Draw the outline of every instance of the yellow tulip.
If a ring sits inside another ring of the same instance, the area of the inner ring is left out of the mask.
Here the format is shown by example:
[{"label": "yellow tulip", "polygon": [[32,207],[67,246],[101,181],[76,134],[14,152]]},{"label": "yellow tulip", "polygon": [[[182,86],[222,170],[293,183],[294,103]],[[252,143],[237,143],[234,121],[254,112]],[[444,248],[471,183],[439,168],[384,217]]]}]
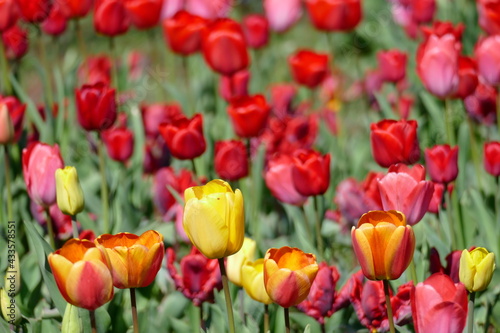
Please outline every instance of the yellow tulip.
[{"label": "yellow tulip", "polygon": [[228,183],[218,179],[211,181],[203,186],[197,186],[186,189],[184,193],[185,203],[183,222],[183,226],[186,233],[191,241],[199,250],[203,254],[210,259],[223,258],[238,252],[242,246],[244,238],[244,209],[243,198],[240,190],[233,191]]},{"label": "yellow tulip", "polygon": [[493,273],[495,269],[495,254],[486,250],[485,248],[479,247],[471,251],[463,250],[460,260],[459,273],[459,278],[469,292],[476,292],[484,290],[489,284],[492,278]]},{"label": "yellow tulip", "polygon": [[246,237],[245,236],[242,248],[238,252],[231,256],[227,257],[227,264],[226,262],[228,279],[233,283],[238,286],[242,287],[242,269],[243,265],[247,262],[255,259],[256,242],[250,238]]},{"label": "yellow tulip", "polygon": [[67,166],[63,169],[57,169],[55,173],[56,185],[57,205],[62,212],[67,215],[75,215],[83,210],[84,206],[84,198],[82,189],[80,185],[77,173],[76,168],[71,166]]},{"label": "yellow tulip", "polygon": [[253,262],[247,261],[241,268],[241,282],[244,289],[247,294],[253,299],[261,303],[266,304],[271,304],[272,301],[267,292],[265,287],[264,280],[264,259],[259,259]]}]

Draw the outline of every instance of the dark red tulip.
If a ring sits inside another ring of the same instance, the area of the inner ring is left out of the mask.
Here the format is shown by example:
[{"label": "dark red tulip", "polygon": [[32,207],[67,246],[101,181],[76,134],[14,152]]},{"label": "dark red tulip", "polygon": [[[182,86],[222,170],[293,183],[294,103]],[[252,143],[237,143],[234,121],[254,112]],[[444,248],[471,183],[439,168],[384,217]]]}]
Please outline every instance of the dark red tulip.
[{"label": "dark red tulip", "polygon": [[248,46],[255,49],[259,49],[267,44],[269,37],[269,24],[265,16],[258,14],[250,14],[243,18],[242,25],[243,30],[246,42]]},{"label": "dark red tulip", "polygon": [[297,115],[294,117],[289,117],[285,119],[285,128],[278,148],[280,152],[288,153],[292,154],[297,149],[307,149],[311,148],[318,134],[319,128],[319,120],[317,115],[313,114],[308,116],[302,115]]},{"label": "dark red tulip", "polygon": [[271,100],[272,110],[274,115],[281,119],[292,113],[292,102],[297,92],[297,88],[292,84],[285,83],[281,84],[276,84],[271,87]]},{"label": "dark red tulip", "polygon": [[150,137],[146,137],[144,148],[143,170],[145,174],[153,174],[161,168],[166,167],[170,165],[170,153],[168,148],[165,143],[164,139],[160,135],[154,138]]},{"label": "dark red tulip", "polygon": [[186,56],[201,50],[203,32],[207,29],[207,20],[201,17],[192,14],[186,11],[181,10],[172,17],[164,20],[163,25],[164,36],[172,51],[178,54]]},{"label": "dark red tulip", "polygon": [[362,18],[362,11],[361,0],[306,0],[305,2],[311,21],[316,28],[323,31],[348,31],[353,29],[358,25]]},{"label": "dark red tulip", "polygon": [[500,34],[500,0],[479,0],[476,1],[479,18],[479,24],[483,30],[487,32],[490,35]]},{"label": "dark red tulip", "polygon": [[94,27],[97,33],[111,37],[123,34],[129,29],[130,23],[130,18],[128,14],[123,1],[121,0],[96,0],[94,16]]},{"label": "dark red tulip", "polygon": [[330,154],[322,155],[318,151],[298,149],[294,154],[292,174],[293,183],[297,192],[304,196],[315,196],[324,194],[328,188],[330,183]]},{"label": "dark red tulip", "polygon": [[250,72],[245,69],[230,76],[221,76],[219,83],[219,91],[222,97],[228,102],[233,98],[238,97],[244,96],[248,95],[248,83],[250,79]]},{"label": "dark red tulip", "polygon": [[148,29],[154,27],[158,22],[160,18],[161,11],[163,4],[163,0],[125,0],[125,6],[128,12],[131,22],[136,28],[141,29]]},{"label": "dark red tulip", "polygon": [[206,142],[203,133],[203,118],[201,114],[196,114],[190,119],[184,118],[175,120],[172,124],[163,124],[159,126],[160,133],[163,137],[172,155],[177,158],[182,160],[189,159],[193,159],[203,154],[206,149]]},{"label": "dark red tulip", "polygon": [[322,54],[307,50],[300,50],[288,59],[292,75],[295,81],[312,89],[318,86],[326,77],[328,70],[329,55],[325,54]]},{"label": "dark red tulip", "polygon": [[492,175],[496,177],[500,177],[500,142],[496,141],[494,142],[488,142],[484,144],[484,167],[487,172]]},{"label": "dark red tulip", "polygon": [[464,100],[464,105],[467,112],[469,116],[477,122],[489,125],[495,124],[497,117],[497,97],[498,93],[495,87],[488,85],[479,82],[473,94],[467,96]]},{"label": "dark red tulip", "polygon": [[61,34],[66,30],[67,24],[67,18],[62,11],[60,6],[56,1],[52,7],[52,8],[48,17],[42,22],[41,27],[42,31],[49,35],[57,36]]},{"label": "dark red tulip", "polygon": [[5,104],[7,108],[9,114],[14,128],[14,141],[18,141],[20,139],[23,129],[24,118],[26,107],[26,105],[21,103],[17,98],[13,96],[9,96],[3,97],[0,94],[0,105]]},{"label": "dark red tulip", "polygon": [[477,66],[476,62],[473,58],[464,56],[459,56],[459,67],[458,71],[459,81],[459,85],[454,97],[464,99],[469,95],[473,94],[478,84],[478,77]]},{"label": "dark red tulip", "polygon": [[[72,220],[71,216],[66,214],[62,213],[57,204],[58,203],[53,203],[48,209],[53,228],[54,234],[58,240],[66,240],[72,236]],[[42,206],[37,204],[35,201],[31,200],[30,205],[30,211],[35,220],[43,227],[46,227],[47,223],[47,216],[45,212],[47,210]]]},{"label": "dark red tulip", "polygon": [[57,2],[60,6],[63,13],[68,19],[79,18],[86,16],[92,7],[93,0],[57,0]]},{"label": "dark red tulip", "polygon": [[382,80],[395,83],[405,78],[406,74],[407,54],[396,49],[385,51],[378,51],[377,56],[380,73]]},{"label": "dark red tulip", "polygon": [[452,147],[448,145],[435,145],[434,147],[425,149],[425,158],[427,170],[433,182],[442,183],[448,183],[454,181],[458,174],[458,156],[459,146]]},{"label": "dark red tulip", "polygon": [[192,173],[186,169],[181,169],[176,171],[171,167],[165,167],[158,170],[155,174],[153,178],[152,193],[154,205],[161,215],[171,215],[170,211],[174,206],[176,199],[169,189],[173,190],[181,196],[183,195],[185,189],[196,185]]},{"label": "dark red tulip", "polygon": [[157,104],[145,105],[141,106],[141,111],[144,129],[145,129],[146,136],[152,137],[156,137],[159,133],[159,126],[163,123],[172,123],[177,120],[184,119],[185,117],[179,104],[161,104]]},{"label": "dark red tulip", "polygon": [[236,97],[230,100],[230,103],[227,110],[232,122],[236,134],[241,137],[248,138],[257,136],[263,129],[270,113],[270,108],[263,95],[255,95],[253,96],[248,96]]},{"label": "dark red tulip", "polygon": [[295,188],[292,177],[293,159],[291,156],[283,154],[277,154],[268,161],[264,174],[264,180],[272,195],[281,202],[297,206],[303,205],[307,199],[307,197],[300,194]]},{"label": "dark red tulip", "polygon": [[119,127],[117,128],[111,128],[107,130],[101,132],[103,141],[106,147],[108,154],[110,158],[116,161],[124,163],[132,156],[134,145],[134,133],[129,129],[125,127]]},{"label": "dark red tulip", "polygon": [[451,252],[447,255],[445,259],[447,264],[445,268],[441,263],[440,257],[438,251],[434,248],[432,248],[429,255],[429,259],[430,265],[429,269],[431,274],[438,273],[438,272],[443,273],[447,275],[452,279],[455,284],[460,282],[459,278],[459,274],[460,258],[463,250],[456,250]]},{"label": "dark red tulip", "polygon": [[52,5],[52,0],[17,0],[19,7],[22,19],[27,22],[34,23],[39,23],[43,21],[49,15]]},{"label": "dark red tulip", "polygon": [[398,121],[386,119],[376,123],[371,123],[371,143],[372,153],[376,162],[383,167],[388,167],[394,164],[399,163],[412,164],[418,161],[420,157],[420,153],[419,144],[417,136],[417,129],[418,125],[416,121],[412,120],[407,121],[403,120]]},{"label": "dark red tulip", "polygon": [[15,25],[19,17],[19,11],[18,4],[16,0],[0,0],[0,33],[1,33],[9,29]]},{"label": "dark red tulip", "polygon": [[115,96],[115,90],[102,83],[97,83],[93,85],[84,85],[79,89],[75,90],[76,99],[77,115],[79,123],[85,130],[90,131],[94,130],[101,131],[110,128],[115,121],[117,116]]},{"label": "dark red tulip", "polygon": [[78,69],[78,75],[79,81],[83,84],[94,85],[100,82],[104,83],[106,85],[111,85],[111,74],[112,66],[111,59],[106,55],[99,55],[97,56],[90,56],[82,63]]},{"label": "dark red tulip", "polygon": [[216,172],[222,179],[232,181],[246,177],[249,172],[249,164],[247,151],[243,142],[236,140],[229,140],[227,141],[219,141],[215,143],[214,166]]},{"label": "dark red tulip", "polygon": [[496,86],[500,84],[500,54],[500,35],[494,35],[480,40],[477,44],[475,50],[475,55],[477,60],[478,70],[480,74],[489,85]]},{"label": "dark red tulip", "polygon": [[26,30],[18,25],[14,25],[14,26],[7,30],[2,33],[1,37],[5,48],[5,52],[8,59],[13,60],[22,58],[26,54],[28,50],[29,43],[28,42],[28,35]]},{"label": "dark red tulip", "polygon": [[209,25],[203,36],[202,47],[205,60],[212,69],[220,74],[229,76],[248,67],[250,62],[247,47],[241,26],[236,22],[230,19],[218,19]]}]

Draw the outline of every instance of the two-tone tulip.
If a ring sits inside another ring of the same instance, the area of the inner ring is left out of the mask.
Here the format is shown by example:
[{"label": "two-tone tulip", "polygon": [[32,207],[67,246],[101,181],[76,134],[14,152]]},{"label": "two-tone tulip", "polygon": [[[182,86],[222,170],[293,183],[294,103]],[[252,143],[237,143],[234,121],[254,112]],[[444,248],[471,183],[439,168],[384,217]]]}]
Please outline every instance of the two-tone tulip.
[{"label": "two-tone tulip", "polygon": [[464,249],[460,258],[459,276],[460,282],[462,282],[467,290],[472,293],[485,290],[491,281],[495,267],[495,254],[486,250],[484,247],[478,247],[471,251]]},{"label": "two-tone tulip", "polygon": [[264,260],[262,258],[252,262],[248,261],[241,268],[241,281],[244,289],[247,294],[254,300],[264,304],[270,304],[273,302],[269,296],[266,290],[264,282]]},{"label": "two-tone tulip", "polygon": [[56,190],[57,204],[59,208],[64,214],[71,215],[75,215],[83,210],[85,202],[82,189],[79,180],[76,168],[71,166],[67,166],[63,169],[57,169],[55,173],[56,185]]},{"label": "two-tone tulip", "polygon": [[242,247],[238,252],[231,256],[227,257],[227,264],[226,262],[228,279],[233,283],[241,287],[242,285],[242,268],[246,262],[255,260],[256,245],[256,241],[250,238],[245,237]]}]

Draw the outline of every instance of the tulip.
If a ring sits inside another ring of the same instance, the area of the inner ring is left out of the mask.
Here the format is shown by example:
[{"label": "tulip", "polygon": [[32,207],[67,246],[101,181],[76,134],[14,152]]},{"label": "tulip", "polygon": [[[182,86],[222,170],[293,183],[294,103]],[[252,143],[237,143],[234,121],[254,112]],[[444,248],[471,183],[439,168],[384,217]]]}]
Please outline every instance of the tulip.
[{"label": "tulip", "polygon": [[360,290],[363,286],[364,276],[362,270],[360,270],[351,274],[351,275],[339,291],[337,295],[333,304],[333,310],[337,311],[341,309],[349,307],[351,305],[351,301],[361,294]]},{"label": "tulip", "polygon": [[323,156],[318,152],[311,150],[297,150],[294,154],[292,174],[293,183],[297,192],[304,196],[315,196],[324,194],[328,188],[330,183],[330,153]]},{"label": "tulip", "polygon": [[306,299],[310,291],[311,286],[315,279],[319,268],[314,254],[306,253],[299,249],[286,246],[279,249],[273,247],[267,251],[264,260],[264,283],[268,294],[272,301],[285,308],[297,305]]},{"label": "tulip", "polygon": [[99,250],[92,242],[86,240],[72,239],[65,243],[63,247],[48,255],[48,261],[52,271],[59,290],[66,301],[72,305],[90,310],[94,310],[108,302],[112,299],[114,293],[113,286],[113,279],[110,269],[109,259],[106,253]]},{"label": "tulip", "polygon": [[458,250],[453,251],[448,254],[445,259],[447,264],[445,268],[441,263],[439,254],[435,248],[432,248],[430,252],[429,259],[430,265],[429,269],[431,274],[438,273],[438,272],[443,273],[447,275],[451,278],[454,283],[459,283],[459,269],[461,254],[462,256],[462,251]]},{"label": "tulip", "polygon": [[352,178],[347,178],[339,183],[336,190],[335,202],[343,218],[345,218],[349,224],[354,225],[365,212],[372,210],[382,209],[381,203],[379,206],[367,196],[363,188],[363,184]]},{"label": "tulip", "polygon": [[79,89],[75,90],[78,121],[83,128],[88,131],[96,130],[97,131],[101,131],[110,128],[116,120],[117,114],[116,109],[115,90],[110,88],[102,83],[97,83],[93,85],[84,85]]},{"label": "tulip", "polygon": [[206,19],[192,14],[186,11],[182,10],[173,15],[173,17],[165,19],[162,24],[165,38],[172,51],[181,55],[186,56],[201,50],[203,32],[204,34],[208,23]]},{"label": "tulip", "polygon": [[18,6],[20,10],[21,16],[24,21],[31,23],[39,23],[43,21],[48,16],[52,6],[52,1],[48,0],[17,0]]},{"label": "tulip", "polygon": [[459,56],[459,67],[458,71],[459,79],[459,83],[457,91],[454,97],[464,99],[469,95],[473,94],[479,82],[478,79],[477,65],[475,60],[473,58],[464,56]]},{"label": "tulip", "polygon": [[300,149],[311,149],[311,148],[317,137],[319,129],[319,120],[317,114],[313,114],[308,116],[298,115],[293,117],[289,117],[284,120],[285,129],[283,133],[283,137],[278,148],[281,152],[293,154]]},{"label": "tulip", "polygon": [[5,103],[0,102],[0,144],[3,145],[8,144],[14,141],[15,133],[13,123],[8,109]]},{"label": "tulip", "polygon": [[229,281],[238,286],[242,288],[242,281],[243,277],[242,272],[242,268],[246,263],[255,260],[256,243],[252,238],[245,237],[242,247],[238,252],[232,255],[227,258],[227,274]]},{"label": "tulip", "polygon": [[207,64],[216,72],[220,74],[229,76],[248,67],[250,62],[246,44],[241,26],[236,22],[230,19],[217,19],[208,26],[207,31],[203,34],[202,46],[204,58]]},{"label": "tulip", "polygon": [[115,235],[105,234],[98,237],[95,241],[96,245],[104,250],[109,257],[111,269],[113,277],[113,285],[119,289],[146,287],[153,282],[161,266],[164,254],[163,236],[155,230],[148,230],[139,236],[129,233],[120,233]]},{"label": "tulip", "polygon": [[125,7],[124,1],[120,0],[96,0],[94,16],[94,27],[97,33],[111,37],[112,37],[126,33],[130,25],[130,18]]},{"label": "tulip", "polygon": [[71,166],[67,166],[63,169],[57,169],[55,173],[56,185],[57,204],[59,208],[64,214],[73,216],[82,211],[85,203],[82,189],[80,185],[76,168]]},{"label": "tulip", "polygon": [[378,66],[381,72],[381,76],[382,80],[395,83],[402,80],[406,77],[407,54],[396,49],[391,50],[377,52]]},{"label": "tulip", "polygon": [[9,29],[15,25],[17,21],[19,16],[19,12],[18,5],[16,0],[2,0],[0,3],[0,33],[1,33]]},{"label": "tulip", "polygon": [[242,26],[246,42],[248,46],[252,48],[257,49],[261,48],[267,44],[269,37],[269,24],[265,16],[257,14],[251,14],[244,17],[242,22]]},{"label": "tulip", "polygon": [[231,8],[235,5],[233,0],[185,0],[185,6],[186,10],[195,15],[205,18],[205,19],[212,20],[223,17],[226,17]]},{"label": "tulip", "polygon": [[94,85],[101,81],[105,86],[109,86],[111,82],[111,75],[112,65],[111,60],[108,56],[104,55],[96,56],[90,56],[85,59],[81,64],[78,70],[78,78],[80,83],[84,83],[88,85]]},{"label": "tulip", "polygon": [[496,0],[479,0],[476,2],[479,19],[479,24],[483,30],[487,32],[489,35],[493,35],[500,34],[500,15],[498,14],[500,9],[500,1]]},{"label": "tulip", "polygon": [[270,113],[270,108],[263,95],[257,95],[253,96],[246,96],[231,98],[227,111],[230,117],[236,134],[241,137],[248,138],[257,136],[263,129]]},{"label": "tulip", "polygon": [[133,153],[134,143],[134,133],[129,129],[125,127],[118,127],[106,130],[102,132],[102,139],[105,145],[110,158],[116,161],[124,163],[131,157]]},{"label": "tulip", "polygon": [[58,36],[63,33],[66,29],[67,25],[67,19],[62,10],[60,5],[56,2],[55,2],[50,12],[48,17],[41,23],[41,28],[46,34],[54,36]]},{"label": "tulip", "polygon": [[478,122],[487,125],[491,125],[495,123],[497,119],[497,99],[498,93],[495,87],[488,85],[479,82],[473,94],[467,96],[464,100],[464,105],[468,115],[473,119]]},{"label": "tulip", "polygon": [[399,278],[409,265],[413,257],[413,253],[415,248],[415,237],[411,226],[407,225],[405,216],[399,211],[372,211],[365,214],[360,218],[357,228],[353,227],[351,231],[351,235],[354,251],[365,276],[371,280],[391,280]]},{"label": "tulip", "polygon": [[297,93],[297,89],[294,85],[290,84],[277,84],[270,87],[271,93],[271,100],[272,110],[274,115],[281,119],[289,115],[292,111],[292,103],[293,99]]},{"label": "tulip", "polygon": [[326,77],[328,70],[329,55],[325,54],[317,53],[309,50],[300,50],[288,59],[293,78],[298,83],[306,86],[312,89],[318,86]]},{"label": "tulip", "polygon": [[158,211],[163,215],[166,215],[172,208],[176,202],[176,200],[170,189],[172,189],[180,195],[188,188],[196,185],[191,172],[186,169],[182,169],[175,172],[172,167],[165,167],[160,169],[154,174],[152,190],[153,196],[153,202]]},{"label": "tulip", "polygon": [[417,136],[417,129],[418,125],[416,121],[412,120],[407,121],[405,120],[398,121],[385,119],[377,123],[372,123],[370,136],[371,142],[372,153],[376,162],[383,167],[388,167],[393,164],[399,163],[412,164],[419,160],[420,156],[419,142]]},{"label": "tulip", "polygon": [[428,172],[433,182],[442,183],[446,184],[455,180],[458,174],[458,154],[459,146],[452,147],[448,145],[437,145],[433,147],[425,149],[425,159]]},{"label": "tulip", "polygon": [[132,25],[139,29],[148,29],[154,27],[158,22],[160,18],[161,11],[163,4],[163,0],[126,0],[125,3],[125,8],[126,8],[131,21]]},{"label": "tulip", "polygon": [[271,29],[279,33],[285,32],[287,30],[299,20],[302,12],[301,4],[301,0],[289,0],[285,1],[281,0],[264,0],[263,3],[265,14],[270,25]]},{"label": "tulip", "polygon": [[64,14],[68,19],[77,18],[81,18],[87,15],[91,8],[94,0],[58,0],[58,4],[60,5],[61,9]]},{"label": "tulip", "polygon": [[235,140],[229,140],[227,141],[219,141],[215,143],[215,148],[214,167],[216,172],[220,177],[231,181],[240,179],[246,177],[249,172],[249,162],[246,148],[243,142]]},{"label": "tulip", "polygon": [[162,168],[170,165],[170,152],[163,139],[161,136],[154,138],[146,138],[144,148],[143,171],[146,174],[154,174],[158,170]]},{"label": "tulip", "polygon": [[461,282],[462,282],[467,290],[472,293],[485,290],[491,281],[495,267],[495,254],[486,250],[485,248],[479,247],[469,252],[467,249],[463,250],[460,259],[459,277]]},{"label": "tulip", "polygon": [[[14,135],[13,140],[17,142],[20,138],[23,130],[23,126],[24,116],[26,108],[26,105],[21,103],[16,97],[12,96],[2,97],[0,94],[0,106],[5,104],[14,129]],[[5,126],[4,122],[1,126]],[[2,117],[6,117],[3,114]]]},{"label": "tulip", "polygon": [[233,191],[229,184],[221,180],[216,179],[209,182],[203,186],[196,186],[186,189],[184,193],[185,202],[183,223],[184,229],[190,240],[205,256],[211,259],[227,257],[239,251],[243,244],[244,238],[244,213],[243,198],[240,190]]},{"label": "tulip", "polygon": [[161,104],[157,103],[159,104],[143,105],[141,107],[141,111],[143,124],[146,136],[154,138],[160,134],[159,130],[159,126],[163,123],[168,123],[172,124],[177,120],[185,118],[182,112],[182,107],[178,104]]},{"label": "tulip", "polygon": [[432,332],[441,333],[462,333],[466,323],[467,309],[467,292],[463,284],[459,283],[455,284],[447,275],[440,273],[435,273],[425,280],[424,282],[418,283],[411,293],[411,302],[414,326],[416,333]]},{"label": "tulip", "polygon": [[485,79],[486,83],[490,85],[495,86],[500,84],[500,66],[499,64],[500,58],[499,54],[500,50],[500,35],[493,35],[479,41],[479,42],[476,46],[475,52],[475,56],[477,60],[478,70],[481,76]]},{"label": "tulip", "polygon": [[219,92],[224,99],[229,103],[232,98],[247,96],[248,94],[248,85],[250,78],[250,72],[245,69],[230,76],[220,76],[219,87]]},{"label": "tulip", "polygon": [[484,167],[486,171],[490,174],[495,177],[500,177],[500,142],[495,141],[493,142],[488,142],[484,144]]},{"label": "tulip", "polygon": [[5,48],[5,52],[7,59],[12,60],[16,60],[21,58],[27,53],[29,44],[28,43],[28,34],[26,30],[18,25],[14,25],[9,29],[3,32],[1,36]]},{"label": "tulip", "polygon": [[172,155],[177,158],[182,160],[189,159],[193,159],[203,154],[206,149],[206,142],[203,133],[203,121],[202,114],[195,114],[192,119],[183,118],[174,120],[171,124],[161,124],[159,128],[160,133],[164,139]]},{"label": "tulip", "polygon": [[306,7],[313,25],[318,29],[324,31],[348,31],[353,29],[358,25],[362,18],[362,13],[361,0],[306,0]]},{"label": "tulip", "polygon": [[[37,204],[33,201],[30,202],[30,211],[32,215],[35,219],[41,226],[49,228],[47,223],[53,223],[53,230],[56,240],[67,240],[72,234],[72,217],[63,213],[59,208],[56,203],[47,208],[44,207]],[[50,220],[47,219],[47,210],[50,217]]]}]

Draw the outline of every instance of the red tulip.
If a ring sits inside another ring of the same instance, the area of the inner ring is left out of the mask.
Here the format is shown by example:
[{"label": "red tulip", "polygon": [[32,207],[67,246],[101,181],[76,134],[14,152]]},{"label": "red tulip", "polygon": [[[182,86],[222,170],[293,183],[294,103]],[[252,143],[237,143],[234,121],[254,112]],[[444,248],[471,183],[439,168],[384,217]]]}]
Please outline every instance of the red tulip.
[{"label": "red tulip", "polygon": [[[72,237],[72,220],[71,216],[63,213],[59,208],[56,202],[55,204],[51,205],[48,209],[53,228],[54,234],[58,240],[66,240]],[[47,223],[47,216],[44,207],[37,204],[35,201],[31,200],[30,203],[30,211],[32,215],[39,224],[43,227],[45,227]]]},{"label": "red tulip", "polygon": [[130,25],[130,18],[128,14],[123,1],[121,0],[96,0],[94,16],[94,27],[97,33],[111,37],[123,34],[127,31]]},{"label": "red tulip", "polygon": [[329,55],[325,54],[322,54],[307,50],[300,50],[288,59],[292,75],[295,81],[312,89],[318,86],[326,77],[328,70]]},{"label": "red tulip", "polygon": [[420,156],[420,152],[417,134],[417,122],[413,120],[408,121],[404,120],[398,121],[385,119],[377,123],[371,123],[371,143],[372,153],[376,162],[383,167],[388,167],[393,164],[400,163],[412,164],[419,160]]},{"label": "red tulip", "polygon": [[255,95],[253,96],[245,96],[232,98],[227,110],[232,122],[235,133],[239,136],[245,138],[256,137],[263,129],[270,113],[270,108],[267,104],[264,95]]},{"label": "red tulip", "polygon": [[195,15],[202,17],[206,19],[212,20],[217,18],[226,17],[233,6],[233,0],[185,0],[185,6],[186,10]]},{"label": "red tulip", "polygon": [[447,265],[445,268],[441,263],[440,257],[438,251],[433,247],[430,252],[429,259],[430,265],[429,269],[431,274],[438,273],[443,273],[447,275],[451,278],[454,283],[459,283],[459,274],[460,258],[462,254],[462,250],[456,250],[449,253],[445,258]]},{"label": "red tulip", "polygon": [[48,17],[41,23],[41,28],[45,33],[50,35],[57,36],[61,34],[66,30],[67,24],[67,19],[63,12],[62,13],[61,6],[56,2],[55,2],[50,12]]},{"label": "red tulip", "polygon": [[2,33],[1,37],[5,48],[5,52],[8,59],[12,60],[21,58],[27,53],[29,44],[28,43],[28,36],[27,31],[22,28],[18,25],[14,25],[14,26],[7,30]]},{"label": "red tulip", "polygon": [[311,150],[306,150],[300,149],[295,152],[294,155],[292,174],[293,183],[297,192],[304,196],[312,196],[324,194],[328,188],[330,183],[330,153],[323,156],[318,152]]},{"label": "red tulip", "polygon": [[317,29],[324,31],[348,31],[353,29],[358,25],[362,18],[362,11],[361,0],[306,0],[305,2],[311,21]]},{"label": "red tulip", "polygon": [[480,82],[476,88],[473,94],[467,96],[464,100],[464,105],[467,112],[470,117],[476,121],[483,124],[490,125],[495,124],[497,117],[497,97],[498,93],[495,87],[488,85],[484,84]]},{"label": "red tulip", "polygon": [[203,154],[206,149],[206,142],[203,133],[203,119],[201,114],[196,114],[190,119],[185,118],[176,120],[171,124],[164,124],[160,125],[159,130],[165,141],[172,155],[177,158],[182,160],[189,159],[193,159]]},{"label": "red tulip", "polygon": [[294,24],[299,20],[302,12],[301,4],[301,0],[289,0],[285,1],[281,0],[264,0],[263,3],[265,14],[268,20],[271,29],[279,33],[284,32],[290,28]]},{"label": "red tulip", "polygon": [[200,51],[201,49],[202,38],[203,34],[207,28],[207,20],[201,17],[192,14],[186,11],[181,10],[172,17],[168,18],[163,21],[163,29],[166,40],[173,52],[185,56]]},{"label": "red tulip", "polygon": [[19,12],[18,3],[14,0],[0,0],[0,33],[4,32],[15,25],[17,21],[19,16]]},{"label": "red tulip", "polygon": [[83,128],[88,131],[96,130],[97,131],[101,131],[110,128],[116,120],[117,115],[116,111],[115,90],[102,83],[97,83],[93,85],[84,85],[79,89],[75,89],[77,111],[78,121]]},{"label": "red tulip", "polygon": [[171,248],[167,248],[166,254],[167,258],[167,268],[170,275],[174,281],[176,289],[180,291],[193,302],[195,306],[201,306],[205,302],[214,302],[214,289],[220,290],[222,287],[220,272],[218,268],[218,261],[215,259],[208,259],[203,255],[193,246],[190,253],[181,259],[180,264],[180,275],[175,265],[176,256],[175,251]]},{"label": "red tulip", "polygon": [[481,76],[485,79],[486,83],[490,85],[495,86],[500,84],[500,39],[500,35],[493,35],[481,40],[476,46],[475,55],[477,60],[478,70]]},{"label": "red tulip", "polygon": [[395,83],[405,78],[406,74],[407,54],[396,49],[391,50],[377,52],[378,65],[380,73],[382,80]]},{"label": "red tulip", "polygon": [[498,177],[500,176],[500,142],[496,141],[494,142],[488,142],[484,144],[484,167],[487,172],[493,176]]},{"label": "red tulip", "polygon": [[52,6],[52,1],[48,0],[17,0],[21,15],[22,19],[30,23],[39,23],[43,21],[49,14]]},{"label": "red tulip", "polygon": [[437,145],[433,147],[425,149],[425,158],[427,170],[433,182],[442,183],[448,183],[454,181],[458,174],[458,153],[459,147],[457,146],[452,148],[448,145]]},{"label": "red tulip", "polygon": [[125,127],[119,127],[115,128],[111,128],[101,132],[102,139],[106,147],[108,154],[110,158],[116,161],[124,163],[132,156],[134,145],[134,133],[129,129]]},{"label": "red tulip", "polygon": [[286,127],[279,148],[281,152],[291,153],[300,148],[307,149],[311,148],[318,134],[319,127],[317,115],[313,114],[309,116],[301,116],[301,115],[286,119]]},{"label": "red tulip", "polygon": [[442,37],[448,34],[452,34],[456,41],[456,48],[460,50],[460,41],[465,27],[461,22],[455,26],[450,22],[435,21],[432,26],[428,27],[423,27],[422,30],[425,40],[426,43],[430,37],[434,35],[438,37]]},{"label": "red tulip", "polygon": [[215,143],[214,167],[217,174],[223,179],[231,181],[237,180],[246,177],[249,172],[249,162],[246,148],[242,141],[230,140],[228,141],[219,141]]},{"label": "red tulip", "polygon": [[416,333],[430,332],[441,333],[461,333],[465,327],[468,307],[468,301],[467,292],[462,283],[455,283],[446,275],[441,273],[437,273],[432,275],[423,282],[417,284],[411,293],[411,304],[414,324]]},{"label": "red tulip", "polygon": [[493,35],[500,34],[500,0],[479,0],[476,1],[479,18],[479,24],[483,30],[485,30],[489,35]]},{"label": "red tulip", "polygon": [[221,76],[219,83],[219,92],[224,99],[228,102],[233,98],[240,97],[248,95],[248,83],[250,79],[250,72],[245,69],[230,76]]},{"label": "red tulip", "polygon": [[81,18],[87,15],[91,8],[94,0],[58,0],[57,2],[60,6],[62,11],[66,17],[70,19],[75,18]]},{"label": "red tulip", "polygon": [[177,104],[152,104],[150,105],[145,105],[141,106],[141,110],[144,129],[147,136],[152,137],[156,137],[159,133],[159,126],[163,123],[172,123],[178,120],[185,118],[182,112],[181,106]]},{"label": "red tulip", "polygon": [[269,24],[265,16],[257,14],[250,14],[243,18],[242,25],[243,30],[246,42],[248,46],[255,49],[259,49],[267,44],[269,37]]},{"label": "red tulip", "polygon": [[125,6],[129,15],[131,22],[136,28],[141,29],[148,29],[154,27],[158,22],[160,18],[161,11],[163,4],[163,0],[125,0]]},{"label": "red tulip", "polygon": [[16,143],[20,139],[23,129],[24,116],[26,108],[26,105],[21,103],[17,98],[13,96],[9,96],[3,97],[0,94],[0,105],[4,104],[7,108],[14,130],[14,140]]},{"label": "red tulip", "polygon": [[111,75],[112,65],[111,60],[108,56],[104,55],[96,56],[90,56],[82,63],[78,69],[78,75],[79,81],[83,84],[94,85],[100,82],[104,83],[106,85],[111,85]]},{"label": "red tulip", "polygon": [[274,115],[281,119],[292,113],[292,102],[297,92],[297,88],[292,84],[285,83],[283,84],[276,84],[271,87],[271,98],[272,110]]},{"label": "red tulip", "polygon": [[152,193],[153,191],[153,202],[158,211],[163,215],[169,214],[170,211],[175,204],[176,200],[170,189],[174,190],[176,192],[181,196],[183,195],[185,189],[196,185],[191,172],[186,169],[181,169],[176,172],[172,167],[165,167],[158,170],[155,174],[153,178]]},{"label": "red tulip", "polygon": [[351,275],[339,291],[333,305],[334,312],[344,308],[351,306],[351,299],[356,295],[360,295],[360,289],[362,288],[362,284],[364,280],[364,276],[362,270],[360,270],[355,273],[351,274]]},{"label": "red tulip", "polygon": [[395,164],[389,168],[388,174],[378,181],[379,188],[382,204],[384,210],[396,210],[405,213],[408,225],[414,225],[420,221],[427,211],[433,195],[434,188],[433,183],[429,181],[425,181],[425,170],[424,166],[418,164],[411,168],[403,164]]},{"label": "red tulip", "polygon": [[473,94],[478,84],[478,80],[477,65],[475,60],[471,57],[459,56],[459,67],[458,71],[459,79],[459,83],[457,91],[454,97],[464,99],[469,95]]},{"label": "red tulip", "polygon": [[23,150],[22,157],[23,174],[28,194],[33,201],[42,206],[47,207],[53,205],[56,201],[55,170],[65,167],[57,143],[54,147],[44,143],[36,142],[30,144]]},{"label": "red tulip", "polygon": [[248,67],[250,61],[246,44],[241,26],[236,22],[230,19],[218,19],[209,25],[207,31],[204,33],[202,45],[204,58],[208,65],[215,71],[223,75],[231,75]]}]

